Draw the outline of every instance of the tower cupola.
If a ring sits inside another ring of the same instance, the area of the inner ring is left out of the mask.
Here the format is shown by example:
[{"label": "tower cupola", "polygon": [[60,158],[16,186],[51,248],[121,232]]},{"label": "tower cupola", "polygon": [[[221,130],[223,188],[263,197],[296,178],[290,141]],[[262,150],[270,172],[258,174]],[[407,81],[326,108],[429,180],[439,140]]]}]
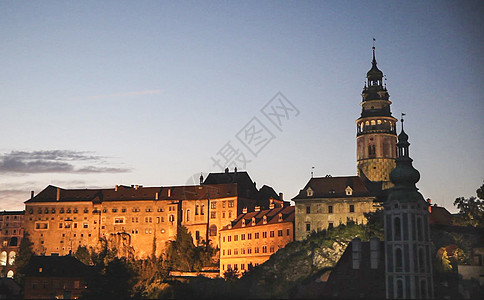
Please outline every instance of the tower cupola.
[{"label": "tower cupola", "polygon": [[392,115],[390,107],[391,103],[386,86],[383,82],[384,74],[377,66],[375,54],[375,48],[373,45],[372,50],[372,64],[371,68],[366,75],[366,81],[362,93],[361,108],[362,106],[361,115],[356,121],[357,125],[357,171],[359,175],[373,182],[382,182],[385,188],[390,187],[389,173],[395,166],[397,134],[396,133],[396,125],[397,120]]}]

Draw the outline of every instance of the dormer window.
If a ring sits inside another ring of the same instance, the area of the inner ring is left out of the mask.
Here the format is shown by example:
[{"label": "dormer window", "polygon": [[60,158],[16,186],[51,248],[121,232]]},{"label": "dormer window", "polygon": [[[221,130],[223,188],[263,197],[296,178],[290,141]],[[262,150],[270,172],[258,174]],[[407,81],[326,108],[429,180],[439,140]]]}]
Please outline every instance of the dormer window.
[{"label": "dormer window", "polygon": [[279,217],[278,221],[281,222],[283,221],[283,217],[282,213],[279,213]]},{"label": "dormer window", "polygon": [[309,197],[313,196],[314,192],[311,188],[308,188],[307,191],[307,196]]},{"label": "dormer window", "polygon": [[263,224],[267,224],[267,216],[264,215],[263,218]]},{"label": "dormer window", "polygon": [[347,196],[348,194],[348,196],[352,195],[353,191],[351,187],[349,186],[347,186],[345,190]]},{"label": "dormer window", "polygon": [[252,217],[251,225],[253,226],[257,224],[256,223],[255,217]]},{"label": "dormer window", "polygon": [[329,194],[335,194],[335,190],[334,189],[330,189],[332,190],[329,190]]},{"label": "dormer window", "polygon": [[242,227],[245,227],[246,223],[245,224],[245,219],[242,219]]}]

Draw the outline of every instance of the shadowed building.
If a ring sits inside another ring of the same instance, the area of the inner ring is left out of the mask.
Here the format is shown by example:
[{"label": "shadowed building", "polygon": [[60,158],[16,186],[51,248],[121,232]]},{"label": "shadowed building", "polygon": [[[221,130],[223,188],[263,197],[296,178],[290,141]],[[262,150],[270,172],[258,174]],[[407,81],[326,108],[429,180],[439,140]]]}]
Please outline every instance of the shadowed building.
[{"label": "shadowed building", "polygon": [[86,281],[89,276],[89,267],[85,265],[72,256],[33,256],[30,260],[25,273],[24,294],[24,299],[78,299],[87,289]]},{"label": "shadowed building", "polygon": [[431,245],[429,223],[429,204],[418,191],[415,185],[420,180],[420,174],[412,165],[412,160],[409,155],[409,147],[408,136],[404,131],[402,118],[402,130],[398,137],[398,156],[396,160],[396,167],[390,172],[390,178],[394,186],[390,189],[388,197],[384,203],[384,213],[386,277],[386,296],[390,299],[413,298],[426,299],[434,297],[432,270],[430,249]]}]

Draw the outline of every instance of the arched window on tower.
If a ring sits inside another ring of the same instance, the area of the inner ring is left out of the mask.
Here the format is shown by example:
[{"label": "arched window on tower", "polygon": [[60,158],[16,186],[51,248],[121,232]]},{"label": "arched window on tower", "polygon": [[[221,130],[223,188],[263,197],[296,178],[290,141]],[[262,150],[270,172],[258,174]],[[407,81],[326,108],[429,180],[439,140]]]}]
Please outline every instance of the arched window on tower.
[{"label": "arched window on tower", "polygon": [[398,272],[402,272],[403,270],[403,259],[402,252],[401,248],[396,248],[395,253],[395,271]]},{"label": "arched window on tower", "polygon": [[403,280],[399,279],[401,280],[397,280],[396,295],[395,299],[403,299]]},{"label": "arched window on tower", "polygon": [[401,222],[400,217],[395,217],[394,220],[394,231],[395,229],[394,238],[395,236],[394,240],[397,241],[401,240]]},{"label": "arched window on tower", "polygon": [[419,248],[418,253],[419,271],[420,272],[422,273],[425,272],[425,259],[424,252],[423,248]]},{"label": "arched window on tower", "polygon": [[370,144],[369,146],[368,144],[368,154],[370,158],[374,158],[376,155],[376,148],[374,144]]}]

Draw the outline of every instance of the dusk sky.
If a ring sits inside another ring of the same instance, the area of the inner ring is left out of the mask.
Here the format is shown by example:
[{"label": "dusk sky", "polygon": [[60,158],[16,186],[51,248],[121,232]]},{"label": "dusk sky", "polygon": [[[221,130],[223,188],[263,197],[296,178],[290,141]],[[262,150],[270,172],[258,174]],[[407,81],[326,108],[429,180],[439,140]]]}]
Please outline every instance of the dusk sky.
[{"label": "dusk sky", "polygon": [[[472,197],[484,179],[484,6],[482,1],[103,1],[0,1],[0,210],[23,209],[32,189],[36,194],[50,184],[65,188],[113,188],[116,184],[154,186],[181,185],[197,182],[199,175],[223,170],[214,161],[225,167],[224,158],[238,158],[238,170],[246,170],[259,187],[265,184],[284,194],[286,200],[294,197],[307,182],[314,166],[314,176],[337,176],[356,175],[356,120],[360,114],[361,94],[367,72],[371,66],[371,48],[375,37],[377,65],[386,76],[393,116],[397,118],[405,112],[405,131],[409,134],[410,155],[421,174],[418,186],[424,197],[455,212],[452,202],[459,196]],[[277,118],[267,112],[277,103],[285,105],[286,111]],[[263,129],[263,135],[247,139],[248,129]]]}]

